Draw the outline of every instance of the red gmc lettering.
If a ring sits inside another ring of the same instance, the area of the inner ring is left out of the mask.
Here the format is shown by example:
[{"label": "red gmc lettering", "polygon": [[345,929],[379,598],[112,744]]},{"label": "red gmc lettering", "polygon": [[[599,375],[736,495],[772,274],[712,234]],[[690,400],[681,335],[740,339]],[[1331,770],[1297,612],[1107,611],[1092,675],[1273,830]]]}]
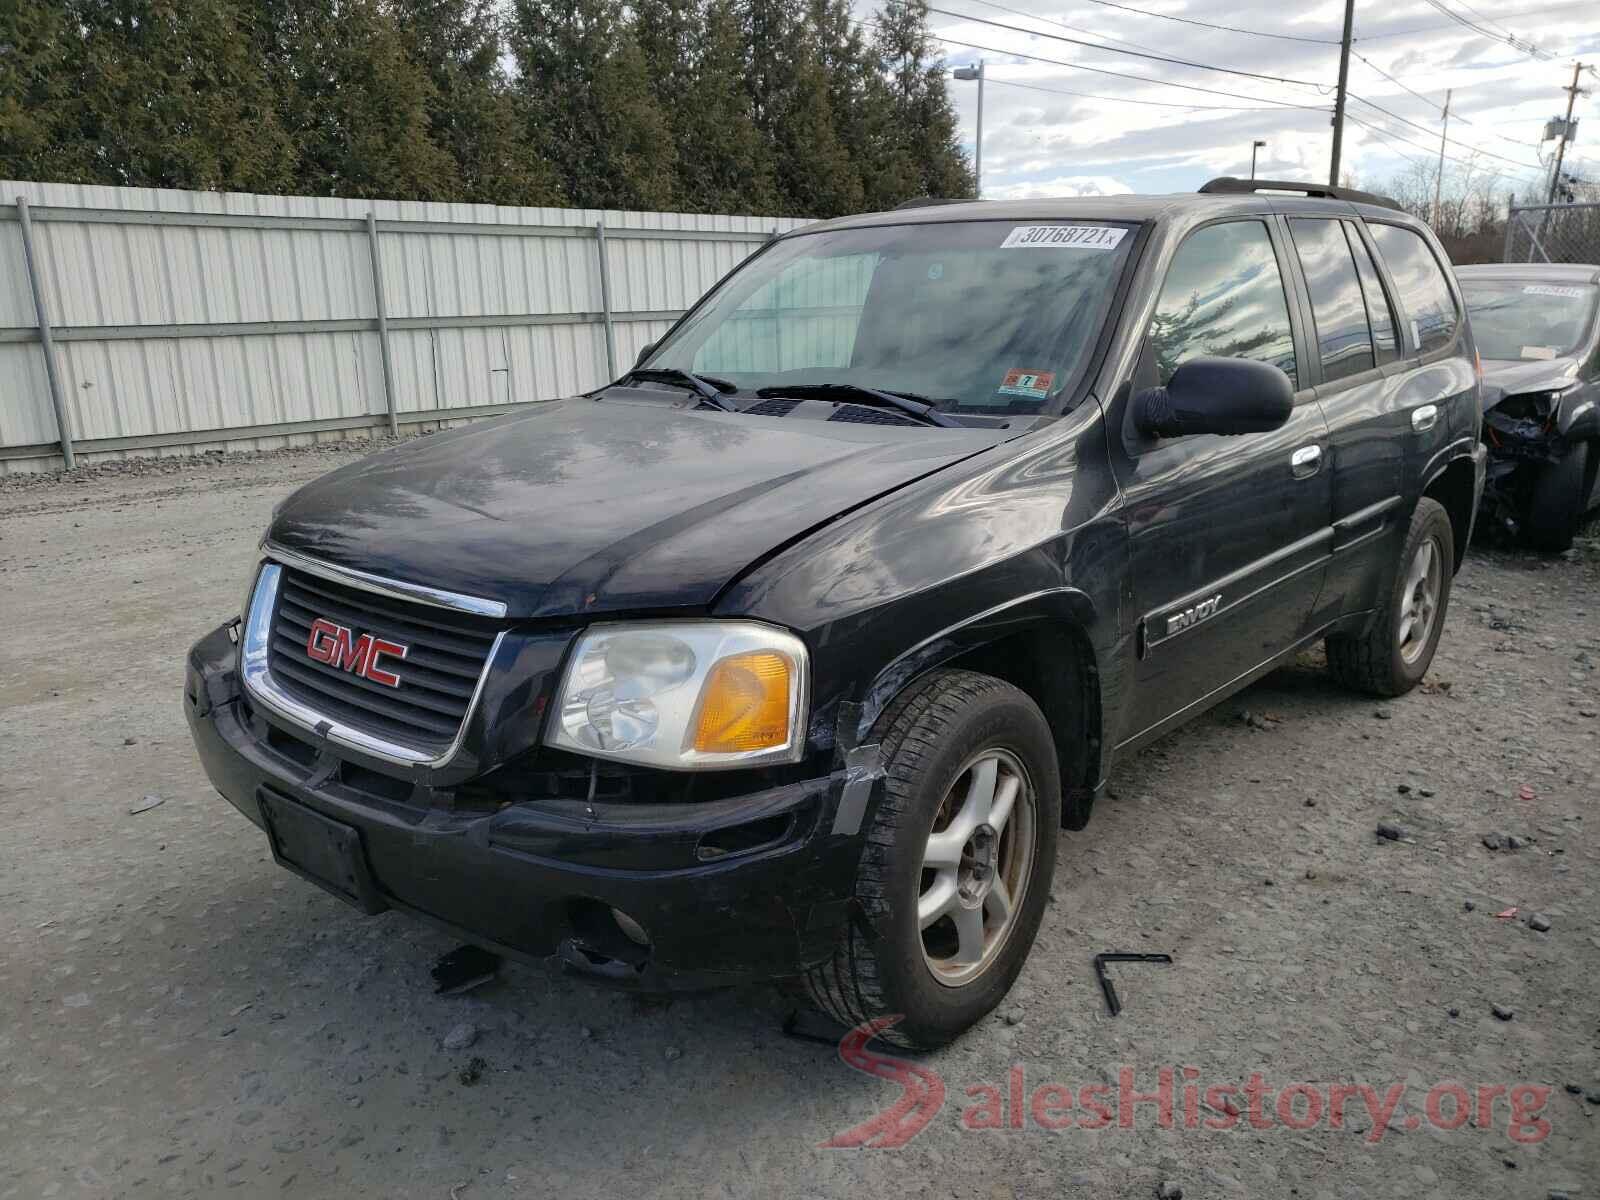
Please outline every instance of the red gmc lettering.
[{"label": "red gmc lettering", "polygon": [[318,617],[312,623],[306,644],[308,657],[392,688],[400,686],[400,675],[380,665],[384,657],[404,659],[410,649],[406,645],[365,634],[355,637],[351,629]]}]

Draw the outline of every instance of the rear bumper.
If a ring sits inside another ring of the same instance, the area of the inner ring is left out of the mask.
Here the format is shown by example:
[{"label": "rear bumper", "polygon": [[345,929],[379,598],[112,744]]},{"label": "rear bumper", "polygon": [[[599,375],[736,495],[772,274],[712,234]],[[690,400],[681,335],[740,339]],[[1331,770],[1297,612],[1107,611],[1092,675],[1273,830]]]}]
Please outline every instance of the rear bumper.
[{"label": "rear bumper", "polygon": [[[272,723],[242,698],[233,642],[225,626],[194,645],[188,657],[184,707],[202,766],[221,795],[264,831],[263,790],[276,811],[286,801],[356,830],[369,884],[367,910],[391,907],[431,920],[480,945],[526,960],[558,956],[572,969],[620,984],[655,990],[691,989],[794,975],[827,957],[846,918],[862,842],[859,832],[834,835],[835,815],[847,785],[844,771],[729,799],[681,804],[610,804],[562,798],[512,804],[492,812],[449,808],[452,796],[394,779],[386,797],[361,786],[363,775],[313,734]],[[623,911],[649,935],[647,948],[624,935],[609,911]],[[295,758],[280,752],[285,729],[306,741]],[[853,805],[879,781],[856,779],[850,785]]]}]

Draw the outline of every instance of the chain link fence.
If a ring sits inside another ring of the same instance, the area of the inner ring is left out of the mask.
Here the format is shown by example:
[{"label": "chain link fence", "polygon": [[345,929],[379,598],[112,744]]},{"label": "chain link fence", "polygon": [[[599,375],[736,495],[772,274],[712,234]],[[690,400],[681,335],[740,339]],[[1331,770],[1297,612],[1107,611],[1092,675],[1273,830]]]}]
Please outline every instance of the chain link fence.
[{"label": "chain link fence", "polygon": [[1574,203],[1570,204],[1514,207],[1509,212],[1503,258],[1507,262],[1535,262],[1600,264],[1600,203]]}]

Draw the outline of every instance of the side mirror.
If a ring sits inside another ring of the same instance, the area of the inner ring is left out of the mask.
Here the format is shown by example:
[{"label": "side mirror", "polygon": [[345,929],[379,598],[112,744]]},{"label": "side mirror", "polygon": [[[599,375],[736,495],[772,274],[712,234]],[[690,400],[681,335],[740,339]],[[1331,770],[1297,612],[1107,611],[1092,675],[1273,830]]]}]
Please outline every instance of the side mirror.
[{"label": "side mirror", "polygon": [[639,369],[654,351],[658,343],[653,341],[643,346],[640,350],[633,365],[634,369]]},{"label": "side mirror", "polygon": [[1202,357],[1189,360],[1177,368],[1166,387],[1147,388],[1135,395],[1135,421],[1140,431],[1150,436],[1175,437],[1203,433],[1229,435],[1271,431],[1285,425],[1293,410],[1294,386],[1280,368],[1260,361],[1236,358]]}]

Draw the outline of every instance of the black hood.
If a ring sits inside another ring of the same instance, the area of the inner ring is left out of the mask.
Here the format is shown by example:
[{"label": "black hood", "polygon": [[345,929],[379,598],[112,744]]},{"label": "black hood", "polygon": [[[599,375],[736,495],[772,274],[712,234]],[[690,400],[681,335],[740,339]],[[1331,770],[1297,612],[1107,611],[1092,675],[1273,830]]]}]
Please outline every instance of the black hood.
[{"label": "black hood", "polygon": [[1575,357],[1562,356],[1546,360],[1525,361],[1519,360],[1483,360],[1483,410],[1490,411],[1508,396],[1534,392],[1559,390],[1571,384],[1578,377],[1579,363]]},{"label": "black hood", "polygon": [[557,400],[528,412],[427,437],[339,469],[292,494],[275,515],[268,540],[312,557],[373,574],[504,602],[511,616],[542,616],[705,606],[751,563],[855,506],[993,446],[1006,435],[999,431],[874,425],[722,413],[652,398],[612,395],[616,398]]}]

